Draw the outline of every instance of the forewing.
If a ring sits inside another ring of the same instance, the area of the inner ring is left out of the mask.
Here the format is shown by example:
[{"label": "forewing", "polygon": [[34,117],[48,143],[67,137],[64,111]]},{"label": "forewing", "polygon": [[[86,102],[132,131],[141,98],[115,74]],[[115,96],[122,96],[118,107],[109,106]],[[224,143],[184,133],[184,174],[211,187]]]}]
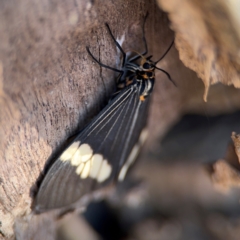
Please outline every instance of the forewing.
[{"label": "forewing", "polygon": [[107,185],[116,180],[130,153],[134,146],[138,141],[140,133],[146,122],[148,104],[149,98],[142,102],[139,99],[139,86],[136,84],[125,89],[108,104],[76,138],[70,146],[66,149],[49,170],[40,187],[36,200],[36,209],[40,211],[67,206],[75,202],[84,195],[103,186]]}]

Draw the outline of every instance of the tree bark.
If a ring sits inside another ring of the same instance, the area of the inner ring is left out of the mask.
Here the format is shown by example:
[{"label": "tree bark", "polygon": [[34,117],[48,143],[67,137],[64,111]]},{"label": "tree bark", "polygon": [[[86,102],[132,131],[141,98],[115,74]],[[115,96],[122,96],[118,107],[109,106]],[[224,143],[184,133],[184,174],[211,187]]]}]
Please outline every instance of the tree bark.
[{"label": "tree bark", "polygon": [[[30,224],[36,216],[29,215],[31,211],[31,205],[37,180],[41,178],[44,167],[60,152],[68,138],[83,128],[93,116],[97,114],[107,102],[113,92],[115,83],[116,73],[100,67],[88,55],[85,47],[89,46],[93,55],[103,63],[113,67],[118,67],[121,57],[106,29],[104,23],[109,23],[115,37],[120,40],[125,51],[133,49],[140,52],[143,47],[141,26],[145,15],[149,11],[149,16],[146,23],[146,36],[150,52],[154,59],[158,59],[166,50],[174,38],[174,34],[169,28],[169,22],[166,14],[161,11],[154,1],[146,1],[142,0],[130,1],[121,0],[117,1],[83,1],[79,0],[61,1],[52,1],[6,0],[0,2],[0,34],[1,38],[0,51],[0,138],[0,157],[1,161],[0,176],[0,234],[4,238],[13,238],[14,234],[13,226],[17,218],[16,230],[20,239],[26,239],[36,237],[36,231],[46,231],[42,226],[55,227],[49,223],[49,215],[44,221],[44,216],[38,218],[37,223],[33,228]],[[155,139],[160,138],[175,121],[185,112],[199,112],[202,106],[203,85],[194,72],[186,68],[179,60],[177,51],[174,47],[159,65],[171,74],[178,87],[176,89],[162,72],[157,73],[149,122],[150,139],[149,146],[153,146]],[[208,106],[210,112],[213,108],[216,114],[223,111],[232,111],[226,102],[222,102],[227,106],[215,110],[218,103],[210,93]],[[231,93],[230,100],[235,104],[234,110],[239,108],[239,92],[229,87],[226,91]],[[39,236],[43,239],[47,239],[43,232]],[[180,41],[178,37],[177,41],[178,47]],[[204,70],[209,67],[204,65]]]}]

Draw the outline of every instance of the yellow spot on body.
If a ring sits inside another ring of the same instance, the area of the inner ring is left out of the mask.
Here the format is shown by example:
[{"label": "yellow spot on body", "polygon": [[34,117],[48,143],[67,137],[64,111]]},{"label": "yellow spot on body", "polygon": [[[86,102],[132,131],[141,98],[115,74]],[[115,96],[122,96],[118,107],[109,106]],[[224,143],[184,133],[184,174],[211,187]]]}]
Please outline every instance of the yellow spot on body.
[{"label": "yellow spot on body", "polygon": [[103,156],[100,154],[97,154],[93,155],[93,156],[91,160],[91,168],[89,176],[92,178],[96,178],[101,168],[101,167],[103,160]]},{"label": "yellow spot on body", "polygon": [[104,160],[102,164],[101,168],[96,180],[99,182],[103,182],[104,181],[110,176],[112,169],[112,167],[108,164],[107,160]]},{"label": "yellow spot on body", "polygon": [[78,142],[75,142],[68,147],[61,155],[60,158],[61,161],[65,161],[70,160],[77,150],[79,146],[80,142],[81,141],[76,141]]},{"label": "yellow spot on body", "polygon": [[93,153],[93,151],[91,147],[87,144],[82,144],[79,148],[79,156],[81,157],[81,161],[84,162],[85,162],[90,159]]},{"label": "yellow spot on body", "polygon": [[90,172],[91,165],[91,161],[87,161],[85,164],[80,176],[83,180],[84,179],[88,177]]},{"label": "yellow spot on body", "polygon": [[85,164],[83,163],[82,163],[77,167],[76,172],[79,176],[80,175],[83,169]]},{"label": "yellow spot on body", "polygon": [[140,146],[138,145],[140,144],[136,144],[132,150],[126,162],[123,166],[118,177],[119,182],[120,181],[123,181],[130,166],[132,165],[138,154]]},{"label": "yellow spot on body", "polygon": [[145,101],[145,97],[142,95],[140,95],[140,99],[141,101]]},{"label": "yellow spot on body", "polygon": [[148,78],[147,74],[145,74],[141,76],[146,80],[148,79]]}]

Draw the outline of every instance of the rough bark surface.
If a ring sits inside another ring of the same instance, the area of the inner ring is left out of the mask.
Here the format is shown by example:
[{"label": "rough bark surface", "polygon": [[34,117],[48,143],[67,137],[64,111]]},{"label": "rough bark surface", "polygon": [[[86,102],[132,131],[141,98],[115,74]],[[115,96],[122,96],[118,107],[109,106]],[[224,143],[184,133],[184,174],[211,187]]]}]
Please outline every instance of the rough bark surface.
[{"label": "rough bark surface", "polygon": [[[157,60],[170,44],[174,37],[173,33],[169,28],[169,22],[166,14],[161,11],[154,1],[135,0],[131,1],[98,1],[82,0],[58,1],[5,0],[0,2],[0,34],[1,38],[0,49],[0,144],[0,238],[14,238],[14,223],[18,239],[54,239],[56,224],[51,214],[38,216],[30,214],[34,188],[43,171],[44,167],[62,148],[67,138],[71,136],[83,127],[107,102],[113,91],[116,74],[112,71],[100,68],[88,55],[84,46],[89,46],[93,54],[102,62],[110,66],[119,67],[120,56],[104,25],[108,21],[115,37],[123,43],[123,47],[126,51],[132,49],[139,51],[143,48],[141,27],[144,15],[149,11],[149,17],[146,24],[146,36],[150,52]],[[185,67],[179,60],[177,51],[174,47],[159,65],[171,74],[178,87],[176,89],[162,72],[157,73],[149,123],[150,138],[149,142],[152,147],[156,138],[160,138],[175,121],[185,112],[211,112],[211,114],[233,111],[240,108],[239,91],[233,88],[223,88],[216,85],[209,97],[209,101],[204,110],[201,96],[204,90],[202,82],[198,79],[195,73]],[[195,70],[204,81],[205,86],[218,81],[239,86],[238,81],[236,48],[239,44],[237,29],[226,46],[224,39],[225,35],[219,40],[218,45],[209,37],[209,32],[205,33],[202,46],[202,37],[197,41],[195,47],[186,49],[187,41],[180,45],[184,35],[177,34],[177,44],[181,57],[187,66]],[[170,12],[173,28],[177,31],[176,19],[168,6],[161,3],[165,10]],[[184,25],[190,35],[198,36],[194,30],[195,25],[189,28]],[[198,54],[191,58],[191,64],[185,60],[194,52]],[[222,32],[217,31],[214,36],[222,36]],[[191,12],[186,1],[186,12]],[[223,52],[219,51],[219,46],[224,48]],[[220,99],[222,107],[218,107],[220,102],[215,99]],[[219,97],[222,90],[224,95]],[[196,1],[195,6],[200,7]]]},{"label": "rough bark surface", "polygon": [[[56,153],[62,146],[65,140],[79,129],[104,106],[112,93],[116,74],[108,70],[101,69],[88,55],[84,46],[90,46],[92,52],[98,59],[106,64],[114,67],[118,66],[120,57],[103,23],[108,22],[118,40],[125,40],[123,46],[127,50],[132,49],[141,50],[142,44],[141,27],[144,15],[149,11],[149,16],[146,26],[146,32],[148,43],[155,56],[159,57],[173,40],[173,33],[169,30],[167,16],[160,12],[154,2],[136,1],[103,1],[69,1],[1,1],[0,28],[1,41],[0,60],[1,112],[0,116],[1,130],[0,134],[1,138],[0,152],[1,156],[0,183],[0,190],[1,200],[0,211],[1,231],[4,236],[9,237],[13,236],[13,225],[16,217],[23,216],[29,213],[32,200],[30,189],[34,186],[42,171],[48,159]],[[153,44],[158,39],[163,43],[156,49]]]}]

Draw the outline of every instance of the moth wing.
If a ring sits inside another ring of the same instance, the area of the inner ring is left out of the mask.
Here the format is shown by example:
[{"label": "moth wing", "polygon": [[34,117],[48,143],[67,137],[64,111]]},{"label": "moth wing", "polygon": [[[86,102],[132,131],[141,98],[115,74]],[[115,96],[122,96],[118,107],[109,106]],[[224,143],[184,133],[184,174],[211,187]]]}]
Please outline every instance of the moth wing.
[{"label": "moth wing", "polygon": [[125,89],[110,102],[93,120],[76,138],[73,142],[61,155],[51,167],[43,180],[36,198],[35,206],[37,211],[43,211],[49,209],[64,207],[72,204],[86,194],[103,186],[110,184],[116,180],[130,153],[134,146],[138,141],[142,129],[146,123],[148,105],[149,97],[143,102],[139,100],[139,87],[135,84]]}]

